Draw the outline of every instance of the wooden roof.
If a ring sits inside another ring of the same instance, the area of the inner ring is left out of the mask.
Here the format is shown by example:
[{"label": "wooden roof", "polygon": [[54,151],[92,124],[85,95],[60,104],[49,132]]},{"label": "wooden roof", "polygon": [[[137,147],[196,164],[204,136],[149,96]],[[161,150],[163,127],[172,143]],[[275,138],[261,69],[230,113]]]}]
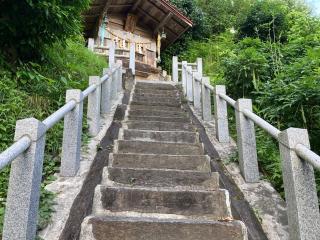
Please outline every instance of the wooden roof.
[{"label": "wooden roof", "polygon": [[85,37],[97,37],[98,32],[98,28],[105,14],[112,15],[121,15],[125,18],[128,13],[134,13],[138,18],[138,26],[145,28],[148,28],[156,34],[163,29],[167,35],[167,37],[162,43],[163,48],[168,46],[179,38],[188,28],[192,27],[193,22],[184,15],[174,6],[168,0],[92,0],[90,9],[84,13],[85,25]]}]

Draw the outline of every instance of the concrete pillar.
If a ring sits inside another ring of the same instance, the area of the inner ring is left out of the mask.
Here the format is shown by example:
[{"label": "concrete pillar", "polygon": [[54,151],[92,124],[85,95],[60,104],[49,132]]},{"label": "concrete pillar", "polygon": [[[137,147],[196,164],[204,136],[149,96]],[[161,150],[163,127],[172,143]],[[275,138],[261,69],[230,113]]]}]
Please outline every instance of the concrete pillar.
[{"label": "concrete pillar", "polygon": [[109,48],[109,67],[113,66],[115,63],[115,45],[114,41],[111,41]]},{"label": "concrete pillar", "polygon": [[189,66],[186,68],[188,69],[187,74],[187,79],[186,77],[187,81],[186,83],[187,89],[187,100],[191,102],[193,101],[193,85],[192,72],[192,68],[193,67]]},{"label": "concrete pillar", "polygon": [[35,239],[37,227],[37,221],[42,175],[45,141],[46,126],[41,122],[33,118],[16,121],[15,142],[24,136],[28,136],[32,142],[29,148],[12,162],[11,167],[10,177],[6,204],[6,208],[2,240],[22,239],[31,240]]},{"label": "concrete pillar", "polygon": [[177,84],[178,80],[178,58],[177,56],[173,56],[172,63],[172,78],[173,82],[176,82]]},{"label": "concrete pillar", "polygon": [[60,172],[61,176],[68,177],[72,177],[76,175],[79,169],[80,165],[80,156],[81,142],[82,128],[83,106],[83,95],[81,90],[67,90],[66,97],[66,102],[73,100],[77,103],[76,107],[71,111],[64,117],[64,125],[63,140],[61,162],[61,168]]},{"label": "concrete pillar", "polygon": [[132,42],[130,44],[130,54],[129,67],[132,71],[133,75],[135,75],[135,44],[136,43]]},{"label": "concrete pillar", "polygon": [[215,86],[214,100],[215,122],[216,136],[219,142],[223,143],[227,143],[230,141],[228,124],[228,120],[227,103],[226,101],[219,97],[219,94],[226,94],[226,87],[222,85],[219,85]]},{"label": "concrete pillar", "polygon": [[115,65],[111,68],[110,77],[110,82],[111,86],[110,89],[111,93],[110,96],[111,94],[111,99],[113,102],[117,100],[117,95],[118,97],[117,90],[117,74],[115,70],[114,72],[114,70],[116,66]]},{"label": "concrete pillar", "polygon": [[96,85],[96,90],[89,94],[88,99],[88,108],[87,115],[89,128],[89,132],[90,136],[95,136],[99,133],[100,129],[100,116],[101,92],[100,77],[98,76],[90,76],[89,79],[89,85]]},{"label": "concrete pillar", "polygon": [[104,114],[110,112],[111,108],[112,101],[111,98],[111,77],[111,72],[108,68],[104,68],[103,71],[103,76],[107,75],[107,74],[109,75],[109,79],[105,80],[101,85],[101,113]]},{"label": "concrete pillar", "polygon": [[259,173],[257,157],[256,144],[255,129],[253,121],[247,118],[242,112],[245,109],[252,111],[252,101],[249,99],[239,99],[236,103],[235,110],[236,116],[237,138],[237,142],[239,157],[239,163],[241,172],[244,178],[247,183],[254,183],[259,181]]},{"label": "concrete pillar", "polygon": [[209,84],[210,82],[209,78],[207,77],[203,77],[202,80],[202,85],[201,83],[202,91],[202,117],[204,121],[211,121],[212,119],[211,101],[211,92],[209,88],[205,87],[205,83]]},{"label": "concrete pillar", "polygon": [[92,51],[93,53],[94,49],[94,42],[95,42],[93,38],[88,38],[88,49]]},{"label": "concrete pillar", "polygon": [[186,85],[187,79],[186,81],[187,77],[187,63],[186,61],[182,61],[182,82],[183,92],[186,97]]},{"label": "concrete pillar", "polygon": [[121,92],[123,90],[122,81],[122,60],[117,60],[117,66],[119,66],[118,70],[117,71],[117,86],[118,84],[117,88],[118,92]]},{"label": "concrete pillar", "polygon": [[280,154],[282,162],[282,171],[284,183],[285,194],[287,205],[287,212],[289,227],[290,240],[313,239],[319,239],[320,235],[320,219],[317,194],[314,173],[313,167],[308,163],[297,156],[294,149],[297,144],[302,144],[310,149],[309,139],[307,130],[303,129],[289,128],[279,134],[279,140]]},{"label": "concrete pillar", "polygon": [[[193,87],[194,85],[193,92],[193,98],[194,108],[198,110],[201,110],[201,77],[199,73],[193,73]],[[200,81],[200,82],[198,81],[199,79]]]},{"label": "concrete pillar", "polygon": [[197,71],[200,75],[202,78],[203,74],[203,63],[202,58],[197,58],[196,65],[197,63]]}]

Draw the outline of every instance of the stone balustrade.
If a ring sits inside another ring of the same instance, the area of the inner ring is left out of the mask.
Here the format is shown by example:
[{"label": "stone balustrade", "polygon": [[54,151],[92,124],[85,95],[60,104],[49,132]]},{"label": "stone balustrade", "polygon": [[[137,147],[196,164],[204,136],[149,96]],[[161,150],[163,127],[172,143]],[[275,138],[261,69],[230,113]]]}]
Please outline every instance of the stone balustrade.
[{"label": "stone balustrade", "polygon": [[61,160],[61,164],[60,175],[66,177],[72,177],[77,174],[80,166],[80,154],[82,130],[83,108],[84,101],[88,98],[88,105],[87,120],[89,127],[89,134],[93,137],[99,133],[100,129],[100,115],[110,112],[112,103],[116,101],[122,91],[122,61],[110,62],[110,69],[104,69],[102,77],[92,75],[89,79],[89,87],[85,90],[74,89],[66,91],[66,104],[42,122],[33,118],[25,119],[17,121],[15,133],[15,143],[5,151],[0,154],[0,170],[11,163],[11,168],[8,192],[7,197],[3,232],[2,237],[3,240],[34,240],[36,236],[38,211],[41,185],[44,154],[46,133],[60,120],[64,119],[64,127]]},{"label": "stone balustrade", "polygon": [[[314,168],[320,169],[320,156],[311,151],[307,129],[291,128],[281,131],[270,124],[260,117],[253,113],[252,106],[252,101],[249,99],[239,99],[236,101],[226,95],[226,87],[221,85],[211,86],[208,78],[203,77],[203,72],[202,60],[198,59],[196,63],[189,63],[185,61],[179,62],[178,57],[174,56],[172,62],[172,71],[173,81],[178,83],[181,75],[181,82],[184,94],[189,103],[193,105],[195,109],[201,111],[203,121],[212,121],[212,109],[214,109],[214,117],[217,140],[221,143],[228,143],[230,140],[228,124],[228,115],[227,106],[230,105],[235,111],[237,135],[237,143],[240,169],[245,182],[254,184],[259,181],[259,173],[255,132],[255,125],[260,127],[279,142],[280,155],[282,163],[283,177],[287,208],[289,228],[290,240],[315,240],[320,238],[320,217],[314,172]],[[214,102],[213,108],[211,104],[212,94]]]}]

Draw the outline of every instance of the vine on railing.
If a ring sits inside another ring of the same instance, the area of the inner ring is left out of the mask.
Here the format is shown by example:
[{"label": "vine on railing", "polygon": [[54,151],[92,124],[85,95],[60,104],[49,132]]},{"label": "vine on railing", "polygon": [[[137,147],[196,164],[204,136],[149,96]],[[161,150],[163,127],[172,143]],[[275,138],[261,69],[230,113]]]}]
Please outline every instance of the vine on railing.
[{"label": "vine on railing", "polygon": [[239,157],[239,163],[241,172],[246,182],[251,183],[255,183],[259,181],[259,173],[256,144],[255,131],[255,125],[259,126],[275,139],[279,142],[279,146],[282,163],[284,187],[286,198],[290,240],[315,240],[320,238],[320,218],[314,173],[314,168],[320,169],[320,156],[310,150],[310,145],[307,129],[290,128],[284,131],[279,130],[257,115],[252,110],[252,101],[249,99],[239,99],[235,101],[226,94],[226,87],[221,85],[211,86],[208,78],[202,76],[202,60],[198,58],[196,63],[178,62],[178,57],[173,57],[172,75],[175,82],[179,82],[179,72],[181,72],[181,81],[183,88],[183,92],[190,103],[193,104],[195,109],[201,112],[203,121],[211,121],[212,117],[211,94],[213,94],[214,104],[214,116],[216,135],[219,142],[227,144],[230,140],[228,124],[228,116],[227,107],[228,103],[235,110],[237,130],[237,142]]},{"label": "vine on railing", "polygon": [[100,130],[100,115],[110,112],[112,103],[117,100],[118,96],[122,91],[122,63],[119,59],[115,64],[114,59],[108,63],[112,66],[108,69],[104,69],[102,77],[96,76],[89,77],[89,87],[83,91],[76,89],[66,91],[66,104],[42,122],[33,118],[25,119],[17,121],[15,135],[15,143],[10,147],[0,154],[0,170],[11,163],[11,170],[7,198],[3,232],[2,239],[10,240],[35,239],[36,233],[38,211],[42,173],[45,142],[45,135],[55,124],[64,118],[64,126],[61,161],[60,175],[64,177],[72,177],[76,175],[80,166],[80,155],[82,128],[83,108],[83,102],[88,97],[88,108],[87,117],[89,128],[89,135],[96,136]]}]

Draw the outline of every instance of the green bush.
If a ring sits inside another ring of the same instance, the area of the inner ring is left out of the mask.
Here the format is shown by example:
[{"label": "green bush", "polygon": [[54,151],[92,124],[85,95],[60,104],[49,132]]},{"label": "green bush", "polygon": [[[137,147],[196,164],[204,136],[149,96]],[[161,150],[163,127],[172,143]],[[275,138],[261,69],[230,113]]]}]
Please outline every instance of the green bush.
[{"label": "green bush", "polygon": [[56,42],[60,42],[64,43],[67,38],[74,35],[81,35],[81,13],[89,6],[90,0],[77,0],[73,1],[67,0],[58,0],[54,1],[48,0],[1,0],[0,5],[0,50],[8,59],[13,60],[22,59],[27,60],[31,60],[40,55],[46,46],[50,46]]},{"label": "green bush", "polygon": [[[88,85],[88,79],[90,75],[100,75],[104,67],[106,67],[106,59],[95,55],[84,47],[84,41],[80,39],[66,40],[66,46],[60,43],[56,43],[51,47],[47,47],[43,52],[43,60],[36,62],[32,62],[22,63],[16,66],[16,71],[12,72],[4,62],[0,69],[0,152],[7,148],[13,141],[14,130],[16,121],[23,118],[32,117],[42,120],[55,111],[65,103],[65,93],[67,89],[76,88],[84,90]],[[49,222],[53,210],[54,198],[53,194],[45,190],[44,186],[53,180],[53,174],[58,170],[60,163],[60,156],[62,140],[63,122],[59,122],[56,126],[47,133],[43,178],[39,216],[40,216],[38,227],[40,229],[44,228]],[[8,183],[9,166],[0,172],[0,228],[2,228],[6,196]],[[86,118],[84,118],[84,132],[86,129]]]},{"label": "green bush", "polygon": [[264,41],[270,41],[275,42],[282,41],[286,41],[286,33],[288,29],[286,19],[286,17],[289,11],[289,7],[286,1],[280,0],[263,0],[261,1],[256,1],[251,8],[245,19],[241,22],[238,23],[238,35],[240,39],[248,37],[259,38]]},{"label": "green bush", "polygon": [[[291,127],[308,128],[312,148],[315,152],[320,153],[320,88],[320,18],[311,15],[305,6],[289,0],[271,0],[254,1],[251,7],[239,8],[238,15],[226,12],[231,1],[224,4],[218,0],[210,1],[198,0],[205,13],[210,15],[209,21],[216,23],[216,15],[223,21],[211,27],[225,32],[217,36],[214,32],[208,39],[200,40],[190,40],[186,42],[184,48],[179,54],[179,58],[193,63],[197,57],[202,57],[204,62],[204,73],[211,77],[212,84],[226,84],[228,94],[235,99],[244,97],[253,99],[255,112],[275,126],[282,130]],[[281,166],[277,142],[272,139],[269,135],[257,127],[257,148],[260,170],[264,175],[274,186],[283,197],[284,195]],[[316,178],[318,194],[320,198],[320,173],[316,170]],[[227,29],[233,26],[236,31],[234,35]],[[233,24],[223,23],[228,17]],[[217,9],[223,10],[215,15]],[[215,3],[219,3],[214,10]],[[235,5],[239,1],[233,1]],[[231,122],[235,120],[231,117]]]}]

